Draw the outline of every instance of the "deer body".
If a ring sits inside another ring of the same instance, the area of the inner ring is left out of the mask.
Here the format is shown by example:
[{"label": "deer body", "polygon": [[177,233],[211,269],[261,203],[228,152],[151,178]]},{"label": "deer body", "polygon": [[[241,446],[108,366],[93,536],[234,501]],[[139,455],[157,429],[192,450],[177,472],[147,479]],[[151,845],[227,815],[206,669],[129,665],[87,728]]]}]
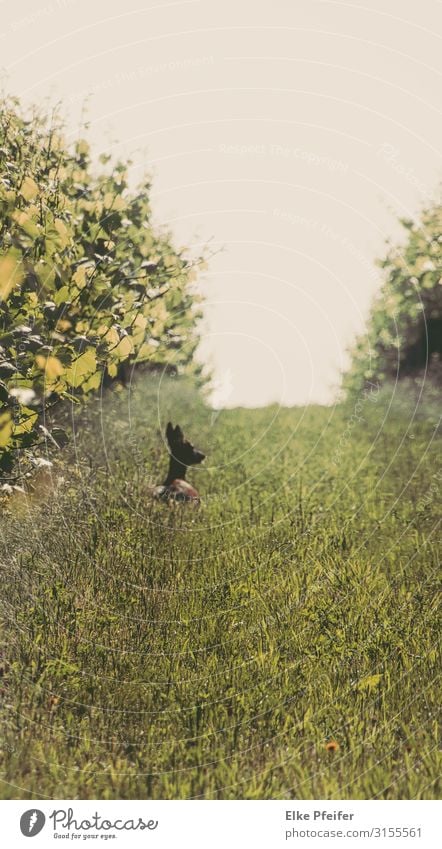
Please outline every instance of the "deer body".
[{"label": "deer body", "polygon": [[188,466],[201,463],[206,456],[194,447],[189,441],[184,439],[184,435],[178,424],[175,429],[169,421],[166,430],[166,437],[170,451],[170,458],[168,474],[163,484],[154,488],[153,497],[157,500],[170,503],[177,502],[192,502],[198,506],[200,502],[199,492],[185,479]]}]

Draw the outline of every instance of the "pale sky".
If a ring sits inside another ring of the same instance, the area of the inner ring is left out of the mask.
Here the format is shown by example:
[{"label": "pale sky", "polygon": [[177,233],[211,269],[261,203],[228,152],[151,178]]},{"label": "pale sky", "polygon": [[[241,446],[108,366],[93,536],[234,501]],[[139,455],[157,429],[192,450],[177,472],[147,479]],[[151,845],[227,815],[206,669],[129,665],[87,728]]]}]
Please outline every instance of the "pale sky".
[{"label": "pale sky", "polygon": [[112,149],[132,156],[135,181],[147,169],[155,176],[152,202],[157,221],[171,226],[177,244],[219,248],[200,284],[206,298],[204,340],[199,354],[214,367],[216,379],[215,405],[330,403],[335,396],[348,345],[364,325],[371,300],[382,282],[373,260],[385,252],[384,239],[398,237],[397,216],[415,216],[422,202],[436,196],[441,177],[440,118],[442,11],[437,0],[368,0],[359,3],[330,0],[186,0],[179,2],[145,0],[0,0],[0,61],[6,77],[5,88],[26,102],[62,101],[73,137],[77,137],[82,103],[88,97],[89,134],[97,151]]}]

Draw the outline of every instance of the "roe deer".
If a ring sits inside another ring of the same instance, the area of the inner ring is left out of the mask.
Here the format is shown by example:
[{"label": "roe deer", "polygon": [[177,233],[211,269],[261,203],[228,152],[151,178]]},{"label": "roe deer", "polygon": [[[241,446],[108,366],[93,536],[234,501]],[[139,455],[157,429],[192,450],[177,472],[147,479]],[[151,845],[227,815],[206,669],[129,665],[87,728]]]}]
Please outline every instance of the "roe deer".
[{"label": "roe deer", "polygon": [[170,458],[168,474],[163,484],[155,487],[152,494],[155,499],[167,502],[192,502],[197,505],[201,504],[199,494],[185,479],[186,472],[188,466],[198,464],[205,460],[205,455],[184,438],[184,434],[179,425],[174,426],[169,422],[166,429],[166,437],[170,452]]}]

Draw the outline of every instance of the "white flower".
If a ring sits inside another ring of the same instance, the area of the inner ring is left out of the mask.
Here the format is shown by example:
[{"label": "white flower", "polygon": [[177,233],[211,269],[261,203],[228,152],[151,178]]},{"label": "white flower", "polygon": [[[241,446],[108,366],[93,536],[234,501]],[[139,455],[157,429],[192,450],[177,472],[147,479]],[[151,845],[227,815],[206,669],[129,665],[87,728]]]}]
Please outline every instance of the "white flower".
[{"label": "white flower", "polygon": [[33,389],[27,388],[14,387],[10,392],[11,396],[15,397],[19,402],[21,404],[28,406],[34,402],[36,398],[36,395]]}]

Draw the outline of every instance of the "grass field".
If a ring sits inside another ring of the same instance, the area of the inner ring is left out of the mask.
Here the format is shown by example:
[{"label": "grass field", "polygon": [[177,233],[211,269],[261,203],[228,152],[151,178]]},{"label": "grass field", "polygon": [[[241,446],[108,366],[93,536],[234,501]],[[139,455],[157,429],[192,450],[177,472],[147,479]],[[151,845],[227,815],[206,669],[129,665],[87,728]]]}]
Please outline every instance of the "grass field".
[{"label": "grass field", "polygon": [[[0,757],[3,798],[435,798],[440,792],[440,748],[437,725],[441,702],[438,603],[442,474],[438,405],[430,398],[416,406],[406,392],[376,391],[345,406],[222,411],[218,416],[207,409],[193,389],[170,378],[158,384],[144,377],[129,391],[109,393],[78,417],[76,442],[56,462],[52,483],[40,477],[30,509],[19,494],[11,499],[2,520],[4,655]],[[180,423],[192,441],[208,455],[205,465],[188,473],[204,499],[200,511],[186,505],[172,509],[151,502],[147,487],[163,478],[168,459],[161,435],[168,418]]]}]

